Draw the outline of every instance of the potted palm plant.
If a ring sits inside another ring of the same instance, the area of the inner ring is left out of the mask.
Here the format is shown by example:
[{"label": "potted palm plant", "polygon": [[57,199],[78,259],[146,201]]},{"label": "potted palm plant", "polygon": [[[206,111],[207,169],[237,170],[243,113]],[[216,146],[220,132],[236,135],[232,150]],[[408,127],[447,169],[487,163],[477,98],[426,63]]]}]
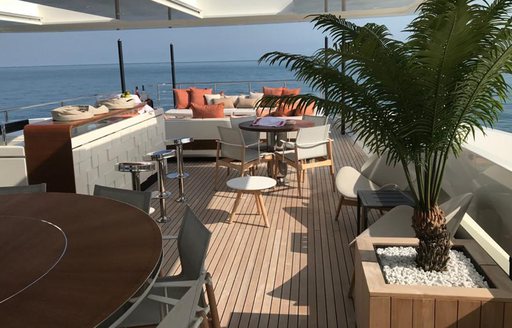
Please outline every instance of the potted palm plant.
[{"label": "potted palm plant", "polygon": [[[512,0],[497,0],[489,4],[479,3],[473,0],[426,0],[419,6],[416,18],[407,26],[408,37],[405,41],[393,40],[385,26],[374,24],[359,26],[333,15],[319,15],[312,18],[315,27],[330,36],[332,46],[307,56],[277,52],[267,53],[260,58],[260,62],[286,66],[300,80],[322,93],[324,97],[310,94],[281,97],[265,97],[262,101],[264,106],[272,107],[283,102],[303,108],[315,103],[320,112],[331,117],[343,118],[367,148],[376,153],[388,153],[387,160],[392,164],[402,165],[415,201],[412,223],[417,239],[397,241],[401,245],[417,243],[416,265],[425,270],[444,271],[449,257],[450,239],[444,214],[438,205],[445,166],[450,155],[458,156],[464,143],[475,131],[494,124],[503,108],[502,103],[510,89],[503,76],[512,73]],[[390,323],[406,326],[415,322],[440,326],[452,324],[456,320],[505,327],[512,324],[512,288],[510,282],[493,261],[471,246],[483,272],[489,277],[500,270],[502,277],[490,277],[492,288],[461,292],[459,288],[386,287],[375,256],[370,261],[368,255],[380,241],[370,243],[368,238],[356,247],[362,246],[355,255],[355,304],[358,326],[363,327]],[[357,279],[367,279],[361,284]]]},{"label": "potted palm plant", "polygon": [[374,24],[359,26],[331,14],[313,16],[314,26],[328,35],[332,41],[333,47],[318,50],[313,56],[307,56],[276,52],[267,53],[260,58],[260,62],[267,62],[272,65],[283,65],[293,71],[296,77],[325,95],[321,97],[310,94],[277,98],[266,97],[263,104],[271,107],[279,101],[302,107],[315,103],[319,111],[328,116],[343,117],[357,136],[371,151],[379,153],[388,152],[388,162],[402,165],[415,201],[415,209],[412,224],[419,242],[416,261],[418,266],[426,270],[442,270],[446,267],[450,246],[450,236],[446,229],[444,214],[437,205],[448,155],[458,155],[465,140],[477,130],[494,124],[503,108],[502,104],[510,87],[506,84],[503,75],[512,72],[512,0],[497,0],[490,4],[479,4],[472,0],[426,0],[417,9],[418,16],[407,26],[408,37],[406,41],[399,41],[392,38],[385,26]]}]

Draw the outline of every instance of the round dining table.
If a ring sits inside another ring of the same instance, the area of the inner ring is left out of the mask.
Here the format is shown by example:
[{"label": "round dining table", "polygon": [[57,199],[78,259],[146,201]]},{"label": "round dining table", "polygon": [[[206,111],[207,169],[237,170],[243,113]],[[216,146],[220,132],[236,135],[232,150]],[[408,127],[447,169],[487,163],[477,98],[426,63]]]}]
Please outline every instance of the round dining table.
[{"label": "round dining table", "polygon": [[[281,126],[267,126],[254,124],[254,121],[241,122],[238,127],[242,130],[257,132],[265,132],[267,136],[267,150],[271,152],[275,151],[276,146],[280,146],[280,140],[287,140],[287,133],[297,131],[302,128],[313,127],[315,122],[304,120],[291,120],[286,120],[285,124]],[[279,173],[282,175],[280,177],[276,177],[279,185],[283,185],[287,182],[285,180],[287,173],[287,166],[283,161],[278,164]],[[275,163],[269,162],[268,170],[268,175],[272,177],[272,168]]]},{"label": "round dining table", "polygon": [[162,240],[160,228],[146,213],[130,205],[104,198],[68,193],[32,193],[22,194],[0,195],[0,327],[88,327],[105,326],[138,292],[159,271],[162,255]]},{"label": "round dining table", "polygon": [[256,132],[263,132],[267,133],[267,139],[270,145],[275,145],[276,139],[280,134],[284,134],[288,132],[298,131],[302,128],[313,127],[315,122],[304,120],[291,120],[286,120],[285,124],[281,126],[272,126],[258,125],[254,124],[254,121],[248,121],[239,123],[239,128],[243,130],[251,131]]}]

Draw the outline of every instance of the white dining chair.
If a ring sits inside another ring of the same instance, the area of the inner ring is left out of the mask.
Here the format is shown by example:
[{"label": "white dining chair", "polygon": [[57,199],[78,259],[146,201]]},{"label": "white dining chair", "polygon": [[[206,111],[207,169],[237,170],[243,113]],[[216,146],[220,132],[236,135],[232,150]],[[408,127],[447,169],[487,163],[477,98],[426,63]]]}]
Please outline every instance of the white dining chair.
[{"label": "white dining chair", "polygon": [[284,140],[280,140],[284,145],[282,151],[276,151],[276,160],[281,161],[295,168],[297,172],[297,179],[299,196],[302,196],[302,183],[305,178],[305,174],[306,170],[318,167],[329,166],[334,188],[334,163],[332,151],[332,141],[328,136],[330,125],[325,125],[299,129],[296,140],[293,144],[293,148],[288,149],[289,144]]}]

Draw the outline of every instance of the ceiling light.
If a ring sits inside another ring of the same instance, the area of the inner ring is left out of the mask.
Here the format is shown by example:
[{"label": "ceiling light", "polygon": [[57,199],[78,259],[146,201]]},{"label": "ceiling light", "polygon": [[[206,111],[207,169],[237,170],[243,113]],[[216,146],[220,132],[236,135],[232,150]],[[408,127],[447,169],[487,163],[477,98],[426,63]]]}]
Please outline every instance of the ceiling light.
[{"label": "ceiling light", "polygon": [[0,21],[7,21],[21,23],[38,25],[42,25],[42,18],[37,16],[27,15],[9,12],[6,12],[0,11]]},{"label": "ceiling light", "polygon": [[160,4],[180,11],[197,17],[201,17],[201,11],[200,9],[189,4],[178,0],[150,0],[152,1]]}]

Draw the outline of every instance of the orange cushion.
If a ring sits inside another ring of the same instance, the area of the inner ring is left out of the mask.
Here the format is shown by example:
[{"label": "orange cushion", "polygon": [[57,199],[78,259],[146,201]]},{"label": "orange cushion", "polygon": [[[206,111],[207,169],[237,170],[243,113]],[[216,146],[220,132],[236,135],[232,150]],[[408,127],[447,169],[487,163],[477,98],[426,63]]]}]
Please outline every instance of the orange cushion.
[{"label": "orange cushion", "polygon": [[224,104],[222,103],[211,105],[207,105],[201,104],[191,103],[191,107],[193,115],[193,118],[223,118],[224,116]]},{"label": "orange cushion", "polygon": [[281,116],[293,116],[295,112],[295,108],[296,108],[295,104],[288,104],[280,103],[278,107],[276,111],[275,110],[276,115]]},{"label": "orange cushion", "polygon": [[299,88],[292,89],[284,88],[283,89],[282,95],[285,96],[295,96],[300,94],[301,89]]},{"label": "orange cushion", "polygon": [[283,92],[283,88],[282,87],[276,88],[267,87],[263,87],[263,93],[264,95],[277,96],[281,96]]},{"label": "orange cushion", "polygon": [[309,115],[314,115],[315,103],[313,103],[309,105],[304,107],[297,107],[294,112],[295,117],[296,116]]},{"label": "orange cushion", "polygon": [[202,104],[206,105],[207,104],[206,100],[204,96],[206,94],[212,94],[212,89],[204,88],[206,89],[191,88],[190,91],[190,102],[193,103],[198,104]]},{"label": "orange cushion", "polygon": [[173,89],[176,102],[176,108],[179,109],[185,109],[190,107],[190,97],[189,93],[190,89]]}]

